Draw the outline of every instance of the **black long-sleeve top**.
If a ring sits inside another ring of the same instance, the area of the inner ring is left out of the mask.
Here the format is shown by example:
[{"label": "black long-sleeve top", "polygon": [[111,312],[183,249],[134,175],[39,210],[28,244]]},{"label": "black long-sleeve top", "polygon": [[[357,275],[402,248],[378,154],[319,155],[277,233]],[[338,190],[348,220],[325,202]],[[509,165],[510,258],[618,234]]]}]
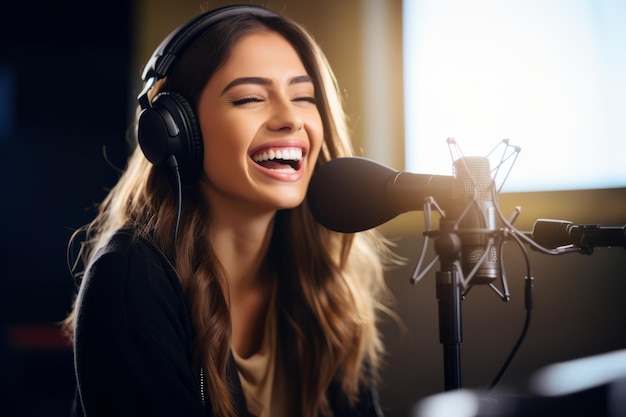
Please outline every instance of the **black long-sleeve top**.
[{"label": "black long-sleeve top", "polygon": [[[96,255],[87,270],[78,295],[74,348],[77,384],[76,415],[89,417],[104,416],[211,416],[210,398],[202,399],[197,369],[192,366],[193,329],[185,295],[176,274],[163,255],[150,243],[142,239],[134,239],[129,233],[119,232]],[[328,396],[335,416],[382,416],[379,410],[375,387],[362,391],[361,399],[356,408],[348,407],[338,387],[334,385],[329,388]],[[228,377],[232,387],[232,399],[239,416],[248,416],[245,400],[232,354],[228,366]],[[204,393],[208,390],[205,382]]]}]

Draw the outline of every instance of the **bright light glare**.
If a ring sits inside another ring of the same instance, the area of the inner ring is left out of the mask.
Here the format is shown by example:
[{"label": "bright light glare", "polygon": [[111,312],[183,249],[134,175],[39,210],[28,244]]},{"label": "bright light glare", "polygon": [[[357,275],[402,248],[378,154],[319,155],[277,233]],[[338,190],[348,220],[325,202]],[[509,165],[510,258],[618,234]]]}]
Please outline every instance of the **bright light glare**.
[{"label": "bright light glare", "polygon": [[430,396],[420,401],[414,408],[412,413],[412,417],[471,417],[476,416],[479,410],[478,398],[471,391],[463,390],[451,391]]},{"label": "bright light glare", "polygon": [[530,0],[520,1],[405,0],[403,4],[406,169],[412,172],[450,175],[452,162],[446,143],[448,137],[454,137],[465,155],[485,155],[504,138],[522,149],[504,186],[504,191],[533,191],[625,187],[626,183],[626,38],[626,2],[619,0]]},{"label": "bright light glare", "polygon": [[539,370],[531,379],[531,387],[537,394],[551,396],[567,395],[617,381],[626,378],[626,350],[621,350],[598,355],[550,365]]}]

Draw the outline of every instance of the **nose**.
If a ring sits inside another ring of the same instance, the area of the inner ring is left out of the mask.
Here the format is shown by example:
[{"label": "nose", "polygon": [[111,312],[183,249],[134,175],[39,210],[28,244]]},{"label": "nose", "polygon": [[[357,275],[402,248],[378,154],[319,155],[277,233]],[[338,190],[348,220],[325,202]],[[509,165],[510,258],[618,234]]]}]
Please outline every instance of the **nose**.
[{"label": "nose", "polygon": [[303,128],[303,119],[298,110],[289,99],[285,97],[273,101],[271,115],[267,125],[270,130],[275,131],[297,131]]}]

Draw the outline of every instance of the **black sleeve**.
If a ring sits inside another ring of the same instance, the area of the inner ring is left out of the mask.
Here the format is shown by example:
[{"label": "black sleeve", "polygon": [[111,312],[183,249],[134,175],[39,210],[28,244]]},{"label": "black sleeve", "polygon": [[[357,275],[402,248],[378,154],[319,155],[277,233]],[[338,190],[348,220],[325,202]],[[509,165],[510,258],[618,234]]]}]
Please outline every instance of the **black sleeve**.
[{"label": "black sleeve", "polygon": [[376,382],[371,372],[370,364],[367,361],[364,365],[366,368],[365,372],[369,381],[369,385],[360,385],[358,399],[357,403],[353,406],[350,405],[337,380],[334,380],[327,391],[328,398],[334,417],[381,417],[385,416],[380,407],[378,391]]},{"label": "black sleeve", "polygon": [[75,336],[75,363],[81,403],[85,416],[182,416],[191,417],[204,415],[202,400],[191,361],[193,337],[184,295],[175,275],[164,260],[148,243],[131,243],[122,250],[109,251],[98,257],[88,270],[78,298],[78,312]]}]

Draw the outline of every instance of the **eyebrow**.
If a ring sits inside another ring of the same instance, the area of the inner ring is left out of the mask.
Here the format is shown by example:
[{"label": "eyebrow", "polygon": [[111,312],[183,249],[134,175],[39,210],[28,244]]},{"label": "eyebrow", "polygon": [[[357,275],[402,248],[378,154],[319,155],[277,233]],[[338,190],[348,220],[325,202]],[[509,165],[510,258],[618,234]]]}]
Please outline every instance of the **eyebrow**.
[{"label": "eyebrow", "polygon": [[[254,84],[258,85],[267,86],[273,82],[270,79],[261,77],[242,77],[236,79],[232,81],[222,90],[221,95],[225,94],[228,90],[236,86],[244,84]],[[302,75],[293,77],[289,82],[289,85],[292,85],[302,83],[312,83],[312,78],[308,75]]]}]

